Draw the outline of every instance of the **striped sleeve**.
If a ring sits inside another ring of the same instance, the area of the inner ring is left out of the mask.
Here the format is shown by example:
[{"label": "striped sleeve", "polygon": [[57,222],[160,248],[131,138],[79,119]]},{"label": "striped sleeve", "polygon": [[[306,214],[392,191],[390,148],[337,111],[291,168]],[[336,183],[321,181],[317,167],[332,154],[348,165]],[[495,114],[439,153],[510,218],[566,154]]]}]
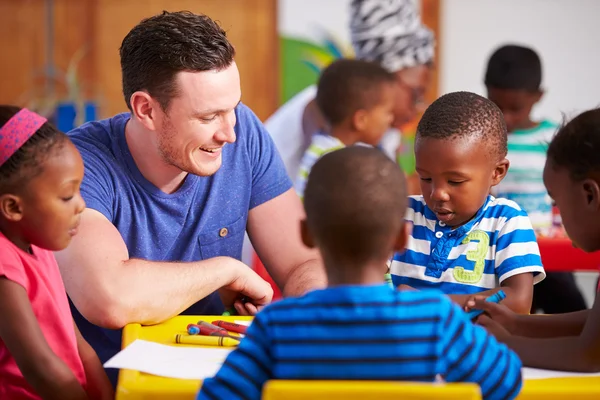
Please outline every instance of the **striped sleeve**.
[{"label": "striped sleeve", "polygon": [[500,282],[513,276],[524,273],[534,273],[534,283],[537,283],[544,279],[545,273],[543,268],[536,236],[526,212],[520,209],[518,212],[506,220],[500,228],[496,242],[495,264],[496,272]]},{"label": "striped sleeve", "polygon": [[198,400],[227,399],[237,399],[260,400],[264,383],[272,377],[272,360],[270,350],[270,342],[265,320],[267,314],[263,311],[257,315],[248,329],[245,337],[240,343],[237,349],[231,352],[215,376],[204,381],[197,397]]},{"label": "striped sleeve", "polygon": [[483,400],[506,399],[514,399],[518,394],[522,385],[521,362],[517,355],[506,346],[499,343],[481,327],[473,324],[459,307],[446,300],[441,306],[442,317],[439,329],[441,339],[438,349],[440,356],[440,364],[439,373],[443,375],[447,382],[471,382],[480,385]]},{"label": "striped sleeve", "polygon": [[298,174],[295,183],[295,189],[300,198],[303,199],[304,191],[309,174],[313,166],[319,158],[332,151],[340,149],[344,147],[341,143],[337,143],[338,139],[326,139],[327,143],[320,143],[320,141],[315,138],[302,157]]}]

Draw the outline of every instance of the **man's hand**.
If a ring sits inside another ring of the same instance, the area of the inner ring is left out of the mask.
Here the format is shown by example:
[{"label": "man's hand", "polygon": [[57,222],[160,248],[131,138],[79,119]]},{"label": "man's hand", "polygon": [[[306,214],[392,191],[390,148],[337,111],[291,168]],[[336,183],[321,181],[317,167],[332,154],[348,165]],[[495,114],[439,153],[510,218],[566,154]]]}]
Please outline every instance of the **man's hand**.
[{"label": "man's hand", "polygon": [[227,309],[234,307],[239,315],[254,315],[271,302],[273,295],[273,290],[270,284],[263,279],[250,268],[239,261],[239,273],[233,281],[219,290],[219,294],[223,303]]},{"label": "man's hand", "polygon": [[397,290],[402,291],[416,291],[418,290],[408,285],[404,284],[400,284],[397,288]]}]

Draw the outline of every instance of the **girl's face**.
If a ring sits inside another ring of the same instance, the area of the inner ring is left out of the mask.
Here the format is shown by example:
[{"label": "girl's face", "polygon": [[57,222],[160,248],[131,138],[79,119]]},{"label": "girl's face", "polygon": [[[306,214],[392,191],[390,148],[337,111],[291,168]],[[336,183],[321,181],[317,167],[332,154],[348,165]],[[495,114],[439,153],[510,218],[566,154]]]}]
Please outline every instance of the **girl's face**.
[{"label": "girl's face", "polygon": [[43,162],[43,172],[31,180],[18,197],[21,213],[16,225],[20,231],[19,236],[28,243],[48,250],[57,251],[66,248],[77,231],[81,215],[85,207],[85,203],[80,194],[80,187],[84,173],[84,167],[82,159],[78,151],[70,141],[66,141],[61,147],[53,150]]},{"label": "girl's face", "polygon": [[576,246],[587,252],[600,250],[600,188],[598,184],[600,176],[587,178],[580,181],[573,180],[568,170],[554,165],[552,161],[547,159],[543,176],[545,186],[560,212],[563,224],[569,237]]}]

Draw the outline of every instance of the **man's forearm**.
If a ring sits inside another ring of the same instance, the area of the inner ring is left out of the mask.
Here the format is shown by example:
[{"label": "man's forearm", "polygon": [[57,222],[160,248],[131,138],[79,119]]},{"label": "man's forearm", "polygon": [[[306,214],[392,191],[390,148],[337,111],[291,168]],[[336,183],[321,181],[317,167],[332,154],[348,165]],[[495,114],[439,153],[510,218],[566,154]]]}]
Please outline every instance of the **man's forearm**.
[{"label": "man's forearm", "polygon": [[302,295],[311,290],[323,288],[327,286],[327,278],[322,264],[319,259],[312,259],[298,266],[291,271],[287,278],[286,283],[282,290],[284,297],[297,297]]},{"label": "man's forearm", "polygon": [[202,261],[185,263],[152,262],[138,259],[130,259],[114,267],[113,271],[103,277],[104,282],[93,284],[102,286],[100,298],[95,297],[98,293],[79,293],[79,296],[72,296],[75,303],[85,317],[98,325],[113,329],[120,328],[129,323],[136,322],[146,324],[158,323],[177,315],[198,301],[231,282],[235,277],[233,265],[234,260],[224,257],[218,257]]}]

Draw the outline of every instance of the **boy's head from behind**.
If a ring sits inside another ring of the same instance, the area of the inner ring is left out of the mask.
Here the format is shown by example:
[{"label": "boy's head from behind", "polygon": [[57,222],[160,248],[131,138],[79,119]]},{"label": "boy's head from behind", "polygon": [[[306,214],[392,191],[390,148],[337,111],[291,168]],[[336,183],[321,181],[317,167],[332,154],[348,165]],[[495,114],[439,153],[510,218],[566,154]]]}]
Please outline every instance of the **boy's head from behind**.
[{"label": "boy's head from behind", "polygon": [[0,231],[10,240],[24,250],[28,250],[30,244],[50,250],[61,250],[66,247],[75,233],[85,204],[80,195],[79,188],[84,175],[83,162],[79,153],[66,135],[59,131],[42,117],[26,109],[10,106],[0,106]]},{"label": "boy's head from behind", "polygon": [[544,173],[544,182],[549,194],[554,200],[560,212],[562,221],[568,235],[577,246],[588,252],[600,250],[600,109],[594,109],[582,113],[562,127],[559,130],[549,145]]},{"label": "boy's head from behind", "polygon": [[344,277],[355,277],[357,283],[368,283],[383,282],[386,262],[393,253],[403,248],[407,238],[407,234],[404,224],[404,218],[408,199],[404,174],[400,167],[379,150],[362,146],[351,146],[328,154],[319,159],[311,170],[305,190],[304,203],[307,215],[302,224],[302,238],[308,247],[318,246],[324,260],[331,284],[340,283]]},{"label": "boy's head from behind", "polygon": [[502,114],[498,107],[489,100],[476,94],[468,92],[454,92],[442,96],[432,103],[425,112],[417,127],[415,143],[416,170],[420,178],[421,188],[426,204],[443,224],[455,227],[460,226],[472,219],[484,203],[492,187],[498,184],[504,178],[509,164],[505,157],[507,153],[507,131]]},{"label": "boy's head from behind", "polygon": [[319,79],[316,98],[316,102],[324,117],[332,130],[343,130],[351,143],[344,142],[347,145],[362,142],[372,145],[378,144],[384,133],[389,129],[394,118],[393,114],[397,87],[394,75],[388,72],[382,67],[374,62],[352,59],[338,59],[324,69]]},{"label": "boy's head from behind", "polygon": [[503,112],[508,132],[523,129],[528,129],[534,126],[530,119],[530,114],[533,107],[541,98],[543,94],[541,89],[542,73],[541,61],[537,53],[531,48],[515,45],[507,45],[499,48],[492,54],[488,62],[484,83],[487,88],[488,98],[494,102]]}]

